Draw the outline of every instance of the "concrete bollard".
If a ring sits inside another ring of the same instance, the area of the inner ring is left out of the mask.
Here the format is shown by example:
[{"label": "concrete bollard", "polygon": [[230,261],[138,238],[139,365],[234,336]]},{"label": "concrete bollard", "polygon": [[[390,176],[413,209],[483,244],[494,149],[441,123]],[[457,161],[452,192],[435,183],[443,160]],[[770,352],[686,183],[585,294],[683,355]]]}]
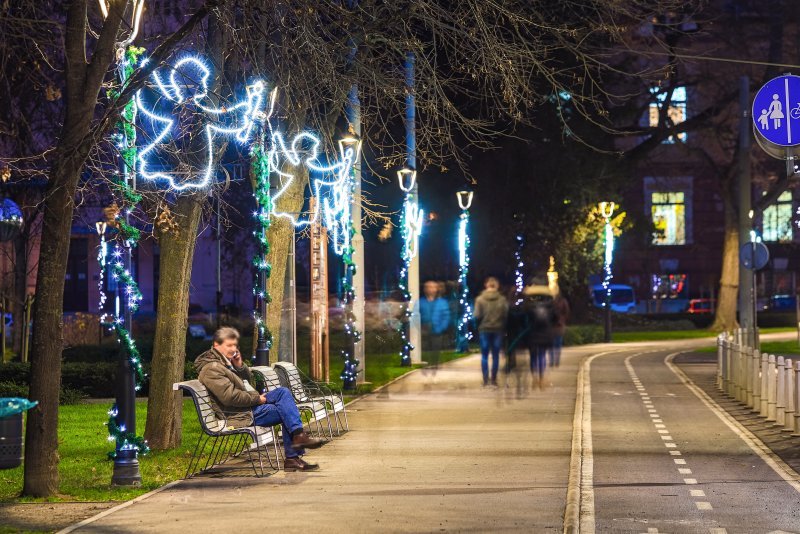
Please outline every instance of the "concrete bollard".
[{"label": "concrete bollard", "polygon": [[759,415],[762,417],[767,417],[768,413],[768,389],[769,367],[768,365],[769,355],[765,353],[761,357],[761,386],[760,390],[761,394],[760,402]]},{"label": "concrete bollard", "polygon": [[786,404],[785,399],[785,364],[784,357],[778,355],[776,362],[776,370],[777,374],[776,379],[777,388],[776,395],[776,399],[775,426],[783,426],[785,418],[785,408]]},{"label": "concrete bollard", "polygon": [[785,371],[784,375],[785,379],[785,407],[784,430],[793,432],[795,429],[795,403],[794,394],[795,390],[794,383],[795,376],[794,375],[793,361],[787,358],[785,361]]},{"label": "concrete bollard", "polygon": [[732,366],[733,362],[733,344],[729,336],[727,344],[726,357],[726,378],[725,391],[724,391],[727,395],[732,396],[733,386],[733,370]]},{"label": "concrete bollard", "polygon": [[767,398],[768,402],[767,407],[767,421],[776,421],[776,395],[777,381],[776,360],[775,355],[770,354],[768,362],[768,367],[767,388],[768,394]]},{"label": "concrete bollard", "polygon": [[752,367],[753,385],[753,397],[752,402],[750,405],[753,410],[757,412],[760,410],[761,398],[761,352],[757,349],[753,349]]},{"label": "concrete bollard", "polygon": [[755,372],[755,368],[757,360],[755,356],[757,352],[756,348],[748,347],[745,352],[746,358],[745,357],[746,371],[746,382],[747,386],[746,393],[746,405],[752,409],[754,405],[754,401],[755,383],[757,375]]},{"label": "concrete bollard", "polygon": [[795,436],[800,436],[800,361],[796,361],[795,364],[794,374],[795,378],[794,388],[795,412],[794,416],[795,420],[795,429],[792,435]]},{"label": "concrete bollard", "polygon": [[722,366],[723,358],[723,337],[720,333],[717,338],[717,362],[716,385],[717,389],[721,389],[722,384],[723,364]]},{"label": "concrete bollard", "polygon": [[741,361],[742,353],[742,345],[738,342],[734,344],[734,399],[740,402],[742,401],[742,394],[743,390],[742,385]]}]

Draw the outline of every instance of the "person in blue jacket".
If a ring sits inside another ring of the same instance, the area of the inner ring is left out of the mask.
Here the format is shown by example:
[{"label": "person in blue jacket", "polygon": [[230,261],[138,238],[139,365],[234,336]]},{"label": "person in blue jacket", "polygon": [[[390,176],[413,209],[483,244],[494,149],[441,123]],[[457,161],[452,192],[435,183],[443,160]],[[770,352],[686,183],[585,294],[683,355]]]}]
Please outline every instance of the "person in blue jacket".
[{"label": "person in blue jacket", "polygon": [[440,294],[438,281],[429,280],[424,283],[423,290],[424,296],[418,302],[422,332],[423,350],[429,351],[427,358],[434,373],[438,365],[440,352],[444,346],[446,333],[450,324],[450,308],[447,301]]}]

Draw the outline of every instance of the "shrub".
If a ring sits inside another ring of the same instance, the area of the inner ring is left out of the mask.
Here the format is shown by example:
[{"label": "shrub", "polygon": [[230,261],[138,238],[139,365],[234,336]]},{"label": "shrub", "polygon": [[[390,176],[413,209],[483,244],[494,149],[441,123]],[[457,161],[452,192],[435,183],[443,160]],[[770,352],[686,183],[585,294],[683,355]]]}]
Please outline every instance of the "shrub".
[{"label": "shrub", "polygon": [[10,381],[0,381],[0,397],[16,397],[27,398],[29,390],[27,385],[14,382]]}]

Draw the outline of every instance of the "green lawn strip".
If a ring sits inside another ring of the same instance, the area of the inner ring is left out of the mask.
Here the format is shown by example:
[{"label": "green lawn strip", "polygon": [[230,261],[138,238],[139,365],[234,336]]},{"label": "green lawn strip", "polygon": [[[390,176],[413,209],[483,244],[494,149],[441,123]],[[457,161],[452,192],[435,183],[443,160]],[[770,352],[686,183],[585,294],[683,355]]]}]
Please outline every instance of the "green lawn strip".
[{"label": "green lawn strip", "polygon": [[[695,329],[691,330],[657,331],[645,331],[613,332],[613,341],[622,343],[631,342],[661,341],[708,338],[716,338],[718,333],[705,329]],[[771,327],[760,329],[760,334],[793,332],[797,329],[790,327]]]},{"label": "green lawn strip", "polygon": [[[23,483],[23,467],[0,471],[0,502],[87,501],[124,501],[145,493],[184,476],[200,433],[200,428],[192,400],[185,397],[183,405],[183,434],[182,445],[177,449],[166,451],[154,451],[140,458],[140,467],[143,484],[138,488],[112,488],[110,484],[114,463],[106,458],[106,453],[113,449],[113,444],[107,440],[106,422],[109,405],[96,403],[60,406],[59,411],[60,496],[48,499],[19,498]],[[367,355],[367,385],[359,386],[358,394],[366,393],[420,366],[405,367],[399,366],[400,356],[396,353]],[[141,400],[136,405],[138,434],[143,434],[146,418],[146,402]],[[443,352],[440,359],[441,363],[468,355],[451,352]],[[340,387],[342,382],[338,378],[331,385]],[[332,360],[332,371],[336,368]]]}]

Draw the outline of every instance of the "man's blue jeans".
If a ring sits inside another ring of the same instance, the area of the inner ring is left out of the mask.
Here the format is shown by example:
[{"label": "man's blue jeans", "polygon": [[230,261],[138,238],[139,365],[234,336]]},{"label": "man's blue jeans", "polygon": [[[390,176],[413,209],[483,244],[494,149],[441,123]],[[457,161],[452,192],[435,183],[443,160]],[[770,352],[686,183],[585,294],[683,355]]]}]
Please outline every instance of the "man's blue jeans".
[{"label": "man's blue jeans", "polygon": [[489,379],[488,364],[488,358],[490,350],[492,355],[492,363],[491,378],[492,382],[496,382],[499,364],[499,355],[502,344],[503,336],[502,332],[490,332],[480,332],[479,336],[482,356],[481,365],[484,383],[488,383]]},{"label": "man's blue jeans", "polygon": [[267,403],[253,408],[254,424],[258,426],[270,427],[277,424],[282,424],[282,432],[286,457],[291,458],[304,454],[304,449],[295,449],[291,447],[292,437],[292,432],[303,428],[302,423],[298,409],[291,393],[287,388],[278,387],[266,394]]},{"label": "man's blue jeans", "polygon": [[530,360],[530,369],[532,374],[536,372],[541,379],[544,375],[547,362],[547,354],[548,346],[539,344],[529,344]]},{"label": "man's blue jeans", "polygon": [[549,363],[551,367],[558,367],[560,364],[561,349],[562,351],[564,336],[555,335],[553,339],[553,343],[549,350]]}]

